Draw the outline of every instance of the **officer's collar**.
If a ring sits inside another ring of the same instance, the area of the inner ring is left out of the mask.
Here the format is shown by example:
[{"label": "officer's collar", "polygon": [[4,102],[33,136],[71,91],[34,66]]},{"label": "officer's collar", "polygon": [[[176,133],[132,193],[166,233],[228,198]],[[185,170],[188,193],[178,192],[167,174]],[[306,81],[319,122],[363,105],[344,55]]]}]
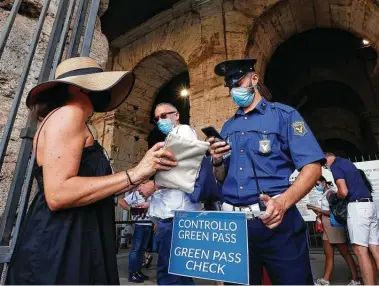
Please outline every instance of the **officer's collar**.
[{"label": "officer's collar", "polygon": [[[256,110],[262,114],[264,114],[267,106],[268,106],[268,103],[266,99],[262,97],[262,98],[258,103],[255,108],[247,113],[248,115]],[[236,116],[241,116],[245,115],[245,113],[242,107],[240,107],[237,111],[235,115]]]}]

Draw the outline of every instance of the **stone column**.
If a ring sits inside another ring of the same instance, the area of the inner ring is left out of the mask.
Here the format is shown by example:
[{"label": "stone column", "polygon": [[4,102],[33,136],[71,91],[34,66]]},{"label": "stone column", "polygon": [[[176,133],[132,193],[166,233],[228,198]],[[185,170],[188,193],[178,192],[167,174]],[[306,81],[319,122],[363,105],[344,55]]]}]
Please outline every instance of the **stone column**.
[{"label": "stone column", "polygon": [[200,129],[206,125],[214,125],[219,129],[230,115],[230,104],[227,90],[223,85],[223,79],[217,76],[214,72],[214,68],[216,64],[227,59],[224,30],[223,11],[222,1],[218,1],[195,0],[192,4],[195,11],[199,13],[202,27],[201,31],[202,53],[193,62],[198,63],[195,65],[189,65],[189,70],[191,81],[191,94],[190,98],[191,106],[190,112],[191,116],[191,125],[197,132],[200,137],[204,137]]}]

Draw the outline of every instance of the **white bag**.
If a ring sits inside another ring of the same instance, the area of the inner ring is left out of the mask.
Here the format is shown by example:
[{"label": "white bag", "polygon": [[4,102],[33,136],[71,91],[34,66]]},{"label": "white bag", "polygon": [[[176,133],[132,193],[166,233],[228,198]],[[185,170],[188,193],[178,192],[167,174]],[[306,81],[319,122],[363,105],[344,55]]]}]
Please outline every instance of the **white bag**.
[{"label": "white bag", "polygon": [[190,194],[194,191],[194,187],[199,171],[200,166],[206,152],[209,149],[210,143],[197,140],[189,139],[172,132],[167,135],[164,148],[175,155],[178,165],[169,171],[158,171],[155,176],[155,181],[156,185],[166,188],[178,189]]}]

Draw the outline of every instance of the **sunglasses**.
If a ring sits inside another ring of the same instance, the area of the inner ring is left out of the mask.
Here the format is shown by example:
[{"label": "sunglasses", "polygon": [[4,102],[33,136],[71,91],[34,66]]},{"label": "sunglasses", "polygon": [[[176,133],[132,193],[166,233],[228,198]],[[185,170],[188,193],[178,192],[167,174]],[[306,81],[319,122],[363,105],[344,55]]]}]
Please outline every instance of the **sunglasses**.
[{"label": "sunglasses", "polygon": [[177,113],[177,111],[174,111],[170,112],[166,112],[159,115],[153,118],[153,122],[156,123],[161,119],[166,119],[167,117],[167,115]]}]

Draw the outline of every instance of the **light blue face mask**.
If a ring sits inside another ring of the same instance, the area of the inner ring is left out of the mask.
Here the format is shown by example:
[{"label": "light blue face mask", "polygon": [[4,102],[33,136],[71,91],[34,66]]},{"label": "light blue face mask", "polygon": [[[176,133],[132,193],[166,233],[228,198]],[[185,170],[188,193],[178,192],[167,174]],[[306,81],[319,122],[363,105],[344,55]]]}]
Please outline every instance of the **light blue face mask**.
[{"label": "light blue face mask", "polygon": [[157,123],[157,125],[160,131],[166,135],[172,131],[174,127],[173,123],[172,123],[171,119],[167,118],[163,119],[160,119]]},{"label": "light blue face mask", "polygon": [[[240,107],[248,107],[252,102],[254,98],[255,93],[253,88],[251,87],[237,87],[231,89],[230,93],[234,102]],[[250,91],[253,90],[253,92]]]},{"label": "light blue face mask", "polygon": [[322,185],[317,185],[316,188],[317,191],[322,192],[323,192],[324,189]]}]

